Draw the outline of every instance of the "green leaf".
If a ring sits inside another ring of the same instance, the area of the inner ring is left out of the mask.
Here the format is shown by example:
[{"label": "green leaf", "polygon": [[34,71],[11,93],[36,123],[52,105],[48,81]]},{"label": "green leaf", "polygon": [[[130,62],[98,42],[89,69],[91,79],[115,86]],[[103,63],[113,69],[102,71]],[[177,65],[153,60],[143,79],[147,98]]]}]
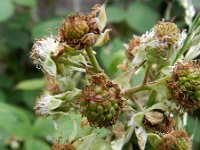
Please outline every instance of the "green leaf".
[{"label": "green leaf", "polygon": [[28,107],[32,109],[34,107],[37,97],[40,95],[41,91],[39,90],[25,90],[20,92],[22,92],[23,101]]},{"label": "green leaf", "polygon": [[112,23],[116,23],[121,22],[125,19],[125,11],[122,9],[118,7],[114,6],[109,6],[106,8],[106,12],[108,17],[108,22]]},{"label": "green leaf", "polygon": [[124,51],[119,51],[115,53],[114,53],[111,58],[110,62],[109,71],[111,75],[112,75],[116,74],[118,70],[117,65],[118,65],[123,62],[124,58],[125,60],[125,55]]},{"label": "green leaf", "polygon": [[199,131],[200,124],[199,120],[196,120],[196,118],[192,117],[189,116],[188,119],[187,131],[188,131],[190,135],[193,135],[193,141],[198,142],[196,143],[200,143],[200,129]]},{"label": "green leaf", "polygon": [[10,87],[13,83],[13,79],[7,76],[1,76],[0,79],[0,87],[5,87],[6,88]]},{"label": "green leaf", "polygon": [[192,0],[192,2],[194,6],[194,7],[199,8],[200,8],[200,5],[199,0]]},{"label": "green leaf", "polygon": [[135,85],[140,85],[138,84],[142,83],[144,77],[145,71],[145,69],[144,68],[140,68],[135,75],[134,74],[132,81],[134,86]]},{"label": "green leaf", "polygon": [[77,150],[89,150],[92,144],[96,137],[96,134],[93,134],[86,136],[79,139],[75,142],[74,141],[73,145],[76,149]]},{"label": "green leaf", "polygon": [[160,144],[162,141],[161,137],[156,134],[150,133],[148,135],[147,133],[148,139],[149,144],[150,143],[153,148],[155,148],[159,145],[157,144]]},{"label": "green leaf", "polygon": [[30,37],[28,33],[27,32],[16,29],[10,28],[6,28],[4,32],[4,35],[3,35],[6,40],[6,45],[7,43],[10,47],[15,48],[22,48],[27,49],[31,41],[30,42]]},{"label": "green leaf", "polygon": [[17,136],[21,138],[25,138],[30,137],[32,133],[30,131],[31,126],[30,121],[30,120],[26,114],[25,112],[20,109],[9,105],[4,103],[0,103],[0,128],[5,130],[11,136]]},{"label": "green leaf", "polygon": [[133,2],[129,7],[126,13],[126,20],[129,26],[138,31],[142,33],[152,28],[156,21],[158,20],[159,16],[154,10],[144,4],[137,2]]},{"label": "green leaf", "polygon": [[145,112],[138,112],[140,113],[136,113],[133,117],[133,119],[134,123],[138,126],[142,126],[141,125],[143,121],[144,115],[145,117]]},{"label": "green leaf", "polygon": [[165,110],[167,110],[167,106],[163,103],[158,103],[154,104],[154,105],[150,107],[145,110],[147,112],[158,109],[159,110],[167,111]]},{"label": "green leaf", "polygon": [[32,32],[32,38],[34,39],[36,38],[40,38],[44,36],[45,35],[50,35],[50,33],[48,31],[49,28],[53,35],[57,34],[56,33],[56,27],[59,27],[61,23],[61,19],[51,19],[53,20],[48,20],[40,23],[33,27]]},{"label": "green leaf", "polygon": [[23,90],[33,90],[42,89],[44,87],[45,83],[46,82],[42,79],[29,79],[31,80],[26,80],[22,81],[15,86],[16,89]]},{"label": "green leaf", "polygon": [[74,124],[73,130],[71,134],[68,139],[69,144],[70,143],[76,138],[77,134],[77,125],[75,121]]},{"label": "green leaf", "polygon": [[50,146],[43,142],[43,141],[35,139],[27,139],[29,140],[25,141],[25,150],[50,150]]},{"label": "green leaf", "polygon": [[1,13],[0,18],[0,22],[6,21],[8,19],[13,15],[14,11],[14,7],[10,0],[0,0],[0,15]]},{"label": "green leaf", "polygon": [[0,88],[0,102],[6,101],[6,95]]},{"label": "green leaf", "polygon": [[37,0],[11,0],[15,3],[26,7],[36,7],[37,5]]},{"label": "green leaf", "polygon": [[113,39],[107,47],[103,47],[100,52],[100,58],[103,65],[108,71],[110,66],[110,65],[112,57],[113,57],[113,55],[119,51],[121,51],[123,48],[124,50],[123,45],[123,44],[121,40],[117,38],[115,39]]},{"label": "green leaf", "polygon": [[53,124],[53,119],[52,121],[51,117],[46,117],[48,118],[38,118],[35,122],[32,128],[33,134],[36,136],[42,137],[49,136],[53,136],[55,132],[55,130]]},{"label": "green leaf", "polygon": [[91,150],[112,150],[112,148],[110,144],[104,140],[102,139],[96,139],[92,145]]}]

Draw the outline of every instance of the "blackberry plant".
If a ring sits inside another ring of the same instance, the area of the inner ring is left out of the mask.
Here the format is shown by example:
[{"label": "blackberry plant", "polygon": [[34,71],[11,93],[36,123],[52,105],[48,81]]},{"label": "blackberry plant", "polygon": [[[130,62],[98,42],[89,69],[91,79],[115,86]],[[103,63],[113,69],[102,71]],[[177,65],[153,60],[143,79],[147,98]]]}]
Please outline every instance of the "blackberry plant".
[{"label": "blackberry plant", "polygon": [[[106,73],[97,60],[95,56],[99,54],[99,50],[94,51],[92,48],[101,47],[107,43],[111,29],[106,28],[107,21],[106,12],[106,2],[102,5],[95,5],[90,13],[84,14],[73,14],[68,17],[64,18],[56,36],[53,35],[39,39],[34,42],[31,57],[36,65],[40,67],[46,78],[48,83],[42,94],[38,99],[35,107],[37,116],[51,116],[55,121],[63,115],[70,116],[71,113],[80,114],[83,118],[80,126],[84,133],[79,134],[77,124],[74,122],[74,129],[68,139],[64,139],[66,143],[55,143],[52,148],[53,150],[72,149],[83,149],[87,150],[94,149],[95,145],[108,149],[121,150],[127,143],[130,147],[132,142],[132,135],[136,135],[138,145],[141,150],[148,149],[181,150],[189,150],[192,146],[192,138],[186,132],[187,115],[200,108],[200,64],[198,60],[192,60],[199,55],[200,27],[200,15],[199,13],[191,24],[187,33],[183,30],[179,29],[175,23],[163,20],[158,22],[151,30],[140,36],[134,35],[126,47],[124,52],[126,57],[123,64],[118,66],[122,70],[122,74],[113,79]],[[145,72],[141,75],[143,79],[140,84],[135,85],[132,81],[142,69]],[[103,132],[103,128],[108,132],[102,136],[98,136],[97,129]],[[60,125],[55,123],[58,129]],[[73,77],[78,74],[78,78]],[[75,83],[75,79],[77,84],[70,84]]]}]

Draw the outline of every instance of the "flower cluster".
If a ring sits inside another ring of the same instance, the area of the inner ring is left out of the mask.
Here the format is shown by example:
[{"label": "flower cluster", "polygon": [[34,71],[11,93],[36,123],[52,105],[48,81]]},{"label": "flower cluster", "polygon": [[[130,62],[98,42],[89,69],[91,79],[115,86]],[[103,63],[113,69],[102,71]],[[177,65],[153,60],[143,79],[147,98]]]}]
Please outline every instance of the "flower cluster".
[{"label": "flower cluster", "polygon": [[[72,111],[83,117],[81,127],[84,128],[87,124],[93,127],[106,128],[112,132],[104,138],[107,140],[100,142],[110,146],[107,141],[111,141],[112,147],[122,148],[128,142],[134,133],[138,139],[138,144],[140,149],[144,150],[146,145],[151,145],[152,149],[177,150],[189,150],[191,147],[190,136],[185,132],[187,113],[200,108],[200,62],[191,60],[199,54],[199,30],[200,14],[192,26],[190,31],[196,31],[193,33],[189,33],[185,38],[175,23],[163,21],[159,21],[149,32],[140,36],[133,36],[129,43],[125,52],[127,59],[124,64],[117,67],[126,72],[111,80],[100,66],[93,51],[92,47],[100,47],[108,41],[110,29],[105,29],[106,21],[105,3],[102,5],[95,5],[90,13],[84,14],[73,14],[68,17],[64,18],[56,36],[45,37],[35,41],[32,49],[31,56],[34,62],[44,73],[48,83],[42,94],[38,99],[35,107],[37,116],[49,116],[57,117],[61,114]],[[56,150],[59,149],[68,149],[73,150],[82,147],[89,149],[93,149],[90,145],[95,143],[96,134],[91,134],[92,129],[88,135],[82,138],[78,139],[77,125],[74,122],[74,129],[66,144],[55,143],[52,148]],[[143,78],[137,86],[132,79],[137,80],[137,73]],[[182,108],[179,110],[171,111],[171,106],[175,108]],[[197,54],[192,54],[193,48]],[[173,105],[175,101],[177,106]],[[136,94],[138,92],[142,93]]]}]

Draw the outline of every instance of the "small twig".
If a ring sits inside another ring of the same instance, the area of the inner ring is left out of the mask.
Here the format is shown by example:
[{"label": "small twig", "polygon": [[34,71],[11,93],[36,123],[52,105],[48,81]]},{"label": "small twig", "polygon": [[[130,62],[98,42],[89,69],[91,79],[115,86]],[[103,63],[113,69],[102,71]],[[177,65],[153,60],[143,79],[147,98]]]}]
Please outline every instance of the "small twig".
[{"label": "small twig", "polygon": [[128,97],[133,94],[138,92],[147,90],[151,90],[151,88],[147,85],[138,85],[140,86],[136,86],[129,89],[124,92],[124,95],[128,96]]},{"label": "small twig", "polygon": [[93,51],[91,47],[86,47],[86,51],[92,65],[94,69],[94,70],[96,73],[103,72],[97,61],[95,56],[94,55]]},{"label": "small twig", "polygon": [[132,96],[130,99],[134,104],[136,107],[138,111],[143,111],[143,107],[138,103],[136,99]]},{"label": "small twig", "polygon": [[145,75],[143,80],[142,85],[145,85],[147,82],[149,73],[152,65],[147,65],[146,72],[145,70]]}]

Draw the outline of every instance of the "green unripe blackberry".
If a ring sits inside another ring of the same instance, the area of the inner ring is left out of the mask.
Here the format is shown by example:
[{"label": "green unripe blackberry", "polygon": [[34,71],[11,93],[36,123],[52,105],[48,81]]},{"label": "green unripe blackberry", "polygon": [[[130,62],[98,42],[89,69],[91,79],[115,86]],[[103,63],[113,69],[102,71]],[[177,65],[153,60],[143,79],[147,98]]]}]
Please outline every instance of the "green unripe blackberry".
[{"label": "green unripe blackberry", "polygon": [[164,135],[162,138],[162,142],[159,146],[159,150],[191,150],[191,142],[186,132],[182,131],[173,131],[169,133]]},{"label": "green unripe blackberry", "polygon": [[167,85],[168,87],[171,91],[173,98],[177,103],[178,104],[187,111],[190,112],[191,112],[196,109],[200,108],[200,63],[197,61],[191,61],[189,62],[179,62],[176,66],[173,71],[171,80],[167,81]]},{"label": "green unripe blackberry", "polygon": [[81,92],[81,93],[78,98],[79,99],[80,109],[81,114],[87,118],[90,124],[91,125],[97,127],[107,127],[113,125],[116,121],[124,104],[122,95],[118,85],[111,82],[107,80],[105,76],[102,74],[98,74],[89,79],[91,85],[87,85]]}]

